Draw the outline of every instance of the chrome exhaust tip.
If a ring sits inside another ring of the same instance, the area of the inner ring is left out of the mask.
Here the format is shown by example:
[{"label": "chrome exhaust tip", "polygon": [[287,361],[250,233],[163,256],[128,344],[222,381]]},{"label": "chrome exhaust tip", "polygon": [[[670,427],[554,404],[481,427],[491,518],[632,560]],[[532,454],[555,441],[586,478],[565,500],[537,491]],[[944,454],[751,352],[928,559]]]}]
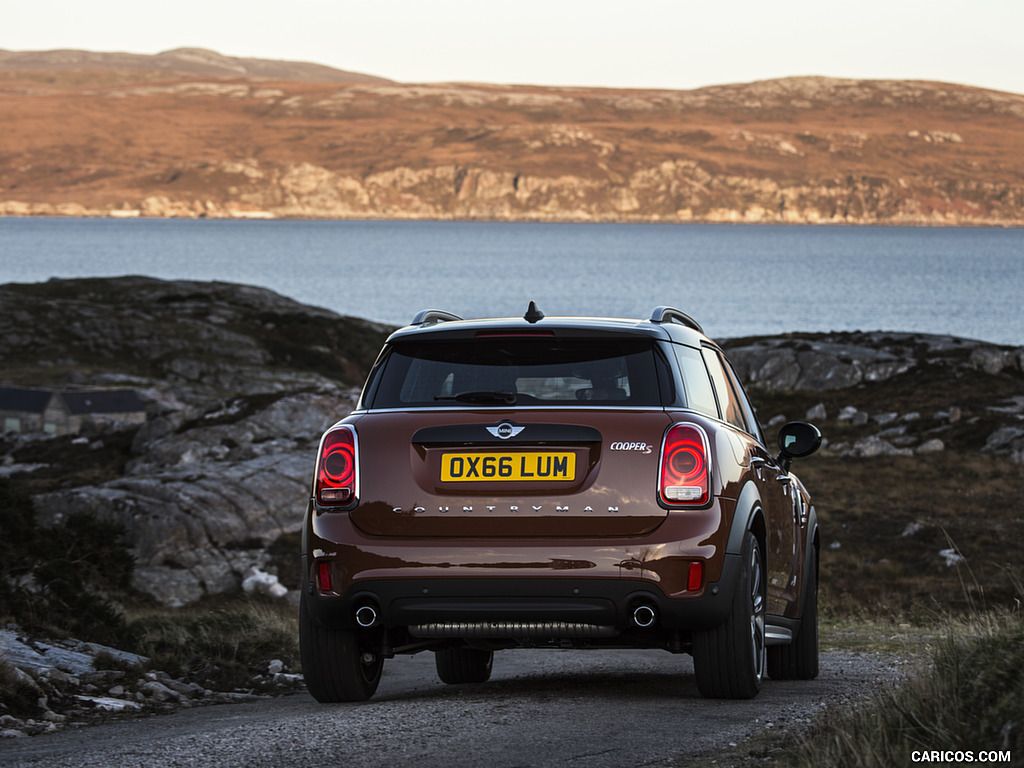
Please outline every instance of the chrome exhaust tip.
[{"label": "chrome exhaust tip", "polygon": [[371,605],[365,604],[358,607],[353,615],[358,626],[365,629],[373,627],[377,623],[378,617],[377,610]]},{"label": "chrome exhaust tip", "polygon": [[632,621],[637,627],[645,629],[653,626],[657,619],[657,615],[653,606],[646,604],[640,604],[634,610],[632,616]]}]

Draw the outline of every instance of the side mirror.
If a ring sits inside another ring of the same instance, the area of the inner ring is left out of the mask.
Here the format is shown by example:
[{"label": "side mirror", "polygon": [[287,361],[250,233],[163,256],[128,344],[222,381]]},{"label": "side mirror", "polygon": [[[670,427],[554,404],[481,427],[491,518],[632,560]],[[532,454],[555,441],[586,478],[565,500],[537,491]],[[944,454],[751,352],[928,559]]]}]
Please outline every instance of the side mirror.
[{"label": "side mirror", "polygon": [[813,453],[820,447],[822,439],[820,430],[812,424],[806,422],[794,421],[783,426],[779,433],[778,442],[780,453],[778,460],[787,473],[792,459],[804,457]]}]

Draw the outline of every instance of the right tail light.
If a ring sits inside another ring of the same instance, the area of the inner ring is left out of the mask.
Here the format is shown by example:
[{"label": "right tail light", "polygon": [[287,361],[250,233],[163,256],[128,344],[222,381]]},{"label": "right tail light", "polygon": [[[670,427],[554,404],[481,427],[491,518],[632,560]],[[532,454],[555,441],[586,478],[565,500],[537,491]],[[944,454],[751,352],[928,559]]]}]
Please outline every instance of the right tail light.
[{"label": "right tail light", "polygon": [[662,447],[659,492],[661,500],[665,505],[674,507],[699,506],[707,504],[710,499],[710,474],[708,440],[704,431],[697,425],[677,422],[666,433]]}]

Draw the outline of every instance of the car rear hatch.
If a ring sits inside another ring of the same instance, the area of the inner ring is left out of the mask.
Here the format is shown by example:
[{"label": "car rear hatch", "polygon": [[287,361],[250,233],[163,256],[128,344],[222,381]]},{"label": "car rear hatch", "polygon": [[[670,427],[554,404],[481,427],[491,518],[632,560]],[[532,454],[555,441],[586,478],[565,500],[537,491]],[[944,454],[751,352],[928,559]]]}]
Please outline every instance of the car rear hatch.
[{"label": "car rear hatch", "polygon": [[467,409],[363,414],[352,420],[357,435],[360,476],[359,504],[350,514],[355,525],[367,534],[388,537],[595,537],[644,535],[659,525],[667,513],[657,502],[660,442],[671,418],[660,409],[631,410],[569,408],[520,411],[515,409]]}]

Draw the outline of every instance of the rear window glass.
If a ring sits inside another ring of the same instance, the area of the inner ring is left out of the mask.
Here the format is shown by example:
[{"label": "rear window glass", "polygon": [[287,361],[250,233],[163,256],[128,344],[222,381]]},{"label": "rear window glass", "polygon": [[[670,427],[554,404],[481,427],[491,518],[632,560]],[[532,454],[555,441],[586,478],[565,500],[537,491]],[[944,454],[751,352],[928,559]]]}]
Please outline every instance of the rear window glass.
[{"label": "rear window glass", "polygon": [[461,404],[490,406],[525,405],[568,405],[659,406],[661,401],[658,384],[658,368],[652,343],[646,340],[485,338],[474,340],[458,340],[405,343],[394,346],[380,369],[372,397],[372,408],[439,407]]}]

